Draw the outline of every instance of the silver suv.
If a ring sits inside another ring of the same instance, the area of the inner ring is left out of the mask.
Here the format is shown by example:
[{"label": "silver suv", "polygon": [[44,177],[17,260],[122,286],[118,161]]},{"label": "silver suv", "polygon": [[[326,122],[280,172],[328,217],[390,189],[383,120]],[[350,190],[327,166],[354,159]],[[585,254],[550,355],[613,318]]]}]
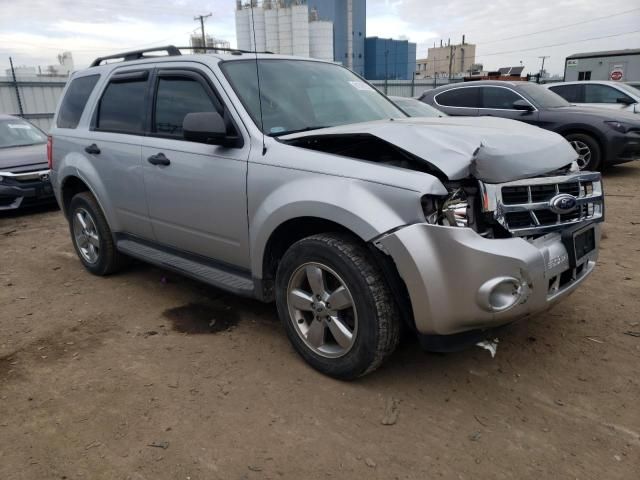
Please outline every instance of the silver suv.
[{"label": "silver suv", "polygon": [[365,81],[340,65],[315,60],[235,51],[230,54],[183,55],[174,47],[165,47],[166,56],[147,56],[148,51],[136,51],[97,59],[90,68],[72,75],[51,129],[51,179],[58,202],[68,220],[73,244],[84,267],[98,276],[114,273],[132,256],[234,293],[274,303],[295,350],[315,368],[336,378],[351,379],[375,370],[396,348],[401,328],[415,332],[426,347],[449,347],[546,308],[573,291],[594,269],[603,217],[603,197],[600,174],[574,171],[576,153],[560,135],[518,122],[496,118],[411,118]]}]

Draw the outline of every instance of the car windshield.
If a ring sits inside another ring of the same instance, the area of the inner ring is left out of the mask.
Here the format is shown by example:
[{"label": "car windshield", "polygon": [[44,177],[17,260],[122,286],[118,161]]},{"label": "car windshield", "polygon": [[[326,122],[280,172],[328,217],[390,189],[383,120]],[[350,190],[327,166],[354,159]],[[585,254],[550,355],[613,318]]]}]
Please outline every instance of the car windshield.
[{"label": "car windshield", "polygon": [[635,95],[637,95],[640,91],[640,83],[627,83],[629,84],[625,84],[630,88],[631,88]]},{"label": "car windshield", "polygon": [[411,98],[392,97],[391,100],[404,111],[412,117],[442,117],[447,116],[445,113],[438,110],[437,109],[418,100]]},{"label": "car windshield", "polygon": [[11,118],[7,119],[0,119],[0,148],[24,146],[46,143],[47,139],[46,135],[38,129],[26,121],[16,118]]},{"label": "car windshield", "polygon": [[635,87],[631,85],[623,83],[617,83],[616,86],[618,88],[624,92],[625,92],[635,97],[637,97],[639,93],[638,90],[638,86]]},{"label": "car windshield", "polygon": [[[334,64],[303,60],[261,59],[256,66],[256,60],[238,61],[229,61],[222,63],[221,68],[256,125],[267,135],[276,136],[294,132],[354,123],[394,118],[403,118],[407,116],[382,94],[347,69]],[[258,91],[257,65],[260,77],[261,106]]]},{"label": "car windshield", "polygon": [[527,95],[532,100],[536,107],[541,108],[554,108],[571,106],[572,105],[559,95],[537,84],[523,82],[518,85],[517,89]]}]

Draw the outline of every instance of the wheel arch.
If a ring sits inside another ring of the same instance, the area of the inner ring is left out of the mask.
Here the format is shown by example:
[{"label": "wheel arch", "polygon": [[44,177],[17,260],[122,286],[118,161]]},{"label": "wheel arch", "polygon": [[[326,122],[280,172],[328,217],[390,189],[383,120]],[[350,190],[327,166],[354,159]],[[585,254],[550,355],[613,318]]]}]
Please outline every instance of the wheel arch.
[{"label": "wheel arch", "polygon": [[569,135],[574,134],[581,134],[586,135],[592,138],[598,145],[600,149],[601,157],[600,161],[603,165],[605,157],[607,159],[606,142],[601,133],[600,133],[595,129],[591,127],[584,125],[570,125],[556,131],[565,138]]}]

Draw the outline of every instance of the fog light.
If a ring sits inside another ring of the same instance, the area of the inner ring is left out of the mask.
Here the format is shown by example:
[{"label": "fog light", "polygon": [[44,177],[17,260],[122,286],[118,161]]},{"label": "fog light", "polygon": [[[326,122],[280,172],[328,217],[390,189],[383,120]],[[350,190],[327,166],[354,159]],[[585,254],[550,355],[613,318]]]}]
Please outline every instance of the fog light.
[{"label": "fog light", "polygon": [[529,294],[529,287],[526,282],[513,277],[498,277],[485,282],[478,291],[477,298],[478,304],[485,310],[492,312],[503,312],[526,300]]}]

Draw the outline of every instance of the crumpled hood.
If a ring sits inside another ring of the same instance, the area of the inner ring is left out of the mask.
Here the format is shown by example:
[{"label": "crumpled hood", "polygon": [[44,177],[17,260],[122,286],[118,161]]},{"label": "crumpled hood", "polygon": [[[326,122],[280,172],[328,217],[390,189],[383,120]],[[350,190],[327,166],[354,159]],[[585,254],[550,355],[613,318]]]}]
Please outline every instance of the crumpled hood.
[{"label": "crumpled hood", "polygon": [[0,171],[7,171],[13,173],[17,173],[21,172],[47,168],[46,148],[46,144],[33,145],[13,147],[0,148]]},{"label": "crumpled hood", "polygon": [[283,136],[279,139],[286,141],[309,137],[356,135],[372,135],[398,147],[423,160],[443,173],[451,180],[458,180],[472,175],[476,178],[488,183],[499,183],[536,176],[556,170],[572,163],[577,158],[577,154],[566,140],[558,134],[517,121],[493,117],[459,117],[417,118],[413,117],[345,125]]}]

